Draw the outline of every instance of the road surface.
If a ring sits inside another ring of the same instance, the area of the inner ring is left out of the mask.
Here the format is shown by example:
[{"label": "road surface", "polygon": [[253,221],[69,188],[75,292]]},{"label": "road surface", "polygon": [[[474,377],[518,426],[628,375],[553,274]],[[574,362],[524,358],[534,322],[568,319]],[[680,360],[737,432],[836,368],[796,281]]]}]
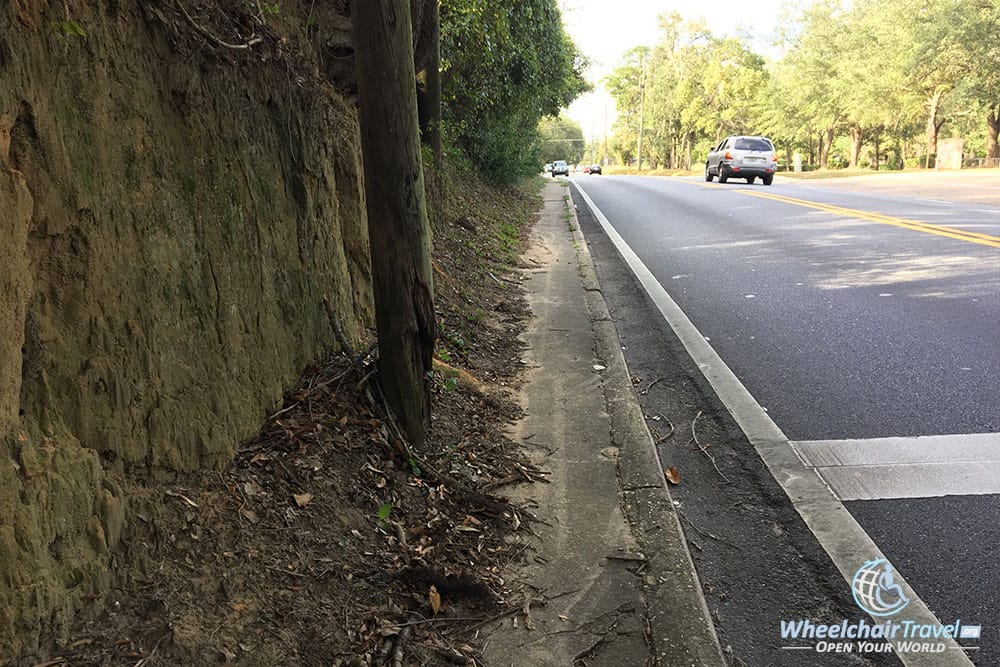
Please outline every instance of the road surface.
[{"label": "road surface", "polygon": [[[789,440],[802,461],[818,473],[933,612],[943,621],[959,618],[985,625],[981,650],[968,652],[980,664],[1000,664],[1000,570],[993,551],[1000,535],[1000,180],[992,187],[988,177],[978,186],[950,174],[947,179],[880,181],[794,181],[778,178],[773,186],[707,183],[700,179],[593,176],[574,179]],[[629,359],[634,371],[665,375],[650,350],[658,345],[629,326],[653,327],[638,314],[644,307],[626,288],[604,287],[622,299],[616,317],[624,342],[642,340]],[[616,253],[601,249],[606,239],[584,210],[580,219],[605,279],[622,279]],[[693,489],[677,490],[685,503],[718,501]],[[721,564],[711,576],[726,576]]]}]

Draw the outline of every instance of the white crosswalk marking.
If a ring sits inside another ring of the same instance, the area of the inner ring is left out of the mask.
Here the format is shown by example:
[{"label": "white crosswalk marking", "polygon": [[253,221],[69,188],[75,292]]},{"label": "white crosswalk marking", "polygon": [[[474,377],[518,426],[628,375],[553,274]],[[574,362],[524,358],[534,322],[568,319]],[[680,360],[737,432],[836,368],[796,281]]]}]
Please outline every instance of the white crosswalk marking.
[{"label": "white crosswalk marking", "polygon": [[898,437],[855,440],[800,441],[790,443],[807,467],[814,469],[842,501],[934,497],[952,495],[1000,494],[1000,434],[986,433],[902,438]]}]

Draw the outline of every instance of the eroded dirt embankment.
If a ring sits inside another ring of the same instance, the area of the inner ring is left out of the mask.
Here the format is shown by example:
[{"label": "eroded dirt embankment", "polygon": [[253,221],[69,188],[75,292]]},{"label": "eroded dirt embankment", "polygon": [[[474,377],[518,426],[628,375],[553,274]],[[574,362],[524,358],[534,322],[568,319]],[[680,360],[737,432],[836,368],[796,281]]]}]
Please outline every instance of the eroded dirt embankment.
[{"label": "eroded dirt embankment", "polygon": [[60,637],[73,614],[91,604],[110,584],[112,555],[136,549],[115,549],[136,507],[124,491],[130,475],[167,476],[230,462],[238,442],[253,433],[305,366],[336,347],[322,299],[329,298],[350,336],[357,336],[371,320],[369,273],[355,111],[324,75],[341,67],[338,43],[347,28],[334,3],[282,2],[278,13],[260,14],[261,3],[101,2],[17,0],[0,5],[0,378],[0,660],[30,650],[43,637]]}]

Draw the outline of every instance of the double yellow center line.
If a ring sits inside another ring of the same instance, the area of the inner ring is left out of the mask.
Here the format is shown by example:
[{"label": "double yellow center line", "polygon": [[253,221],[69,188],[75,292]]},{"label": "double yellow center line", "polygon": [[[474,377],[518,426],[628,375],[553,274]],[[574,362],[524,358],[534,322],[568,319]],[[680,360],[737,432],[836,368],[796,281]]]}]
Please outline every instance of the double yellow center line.
[{"label": "double yellow center line", "polygon": [[890,216],[878,213],[854,209],[747,189],[733,190],[753,196],[811,208],[836,214],[895,226],[921,232],[993,247],[1000,248],[1000,237],[950,227]]}]

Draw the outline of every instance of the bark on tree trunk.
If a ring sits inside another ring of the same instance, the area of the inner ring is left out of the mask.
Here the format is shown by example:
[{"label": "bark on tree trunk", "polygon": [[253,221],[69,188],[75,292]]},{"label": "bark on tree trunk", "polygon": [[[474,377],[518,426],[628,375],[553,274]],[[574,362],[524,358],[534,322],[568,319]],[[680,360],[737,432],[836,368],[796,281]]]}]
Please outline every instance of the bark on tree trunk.
[{"label": "bark on tree trunk", "polygon": [[873,169],[878,171],[880,166],[880,135],[876,132],[874,139],[874,154]]},{"label": "bark on tree trunk", "polygon": [[[418,42],[425,53],[426,68],[422,73],[423,90],[418,90],[418,108],[420,127],[420,135],[424,143],[431,148],[435,166],[440,169],[442,156],[440,128],[441,116],[440,36],[439,0],[429,0],[422,9],[424,25],[419,28],[420,38]],[[415,5],[411,0],[411,8]]]},{"label": "bark on tree trunk", "polygon": [[830,156],[834,134],[834,128],[831,127],[826,129],[825,134],[824,152],[821,158],[821,166],[828,169],[829,165]]},{"label": "bark on tree trunk", "polygon": [[372,263],[379,351],[379,378],[385,396],[412,444],[418,448],[425,440],[430,411],[427,377],[431,370],[435,330],[429,227],[426,214],[417,115],[410,7],[408,0],[368,0],[351,3],[352,24],[358,80],[359,114],[365,173],[365,189]]},{"label": "bark on tree trunk", "polygon": [[442,163],[441,116],[442,97],[440,63],[440,21],[438,0],[431,0],[428,20],[431,26],[430,45],[430,53],[427,74],[428,138],[428,143],[431,148],[436,168],[440,171]]},{"label": "bark on tree trunk", "polygon": [[940,125],[937,119],[939,104],[944,91],[936,90],[931,98],[928,102],[928,117],[925,130],[928,156],[927,167],[930,168],[930,159],[936,157],[937,147],[938,132]]},{"label": "bark on tree trunk", "polygon": [[986,153],[987,157],[994,158],[1000,157],[1000,146],[998,146],[998,135],[1000,135],[1000,104],[990,110],[987,116],[987,123],[988,127],[986,149]]},{"label": "bark on tree trunk", "polygon": [[856,168],[858,166],[862,144],[862,132],[860,127],[856,125],[850,126],[851,150],[849,166],[852,168]]}]

